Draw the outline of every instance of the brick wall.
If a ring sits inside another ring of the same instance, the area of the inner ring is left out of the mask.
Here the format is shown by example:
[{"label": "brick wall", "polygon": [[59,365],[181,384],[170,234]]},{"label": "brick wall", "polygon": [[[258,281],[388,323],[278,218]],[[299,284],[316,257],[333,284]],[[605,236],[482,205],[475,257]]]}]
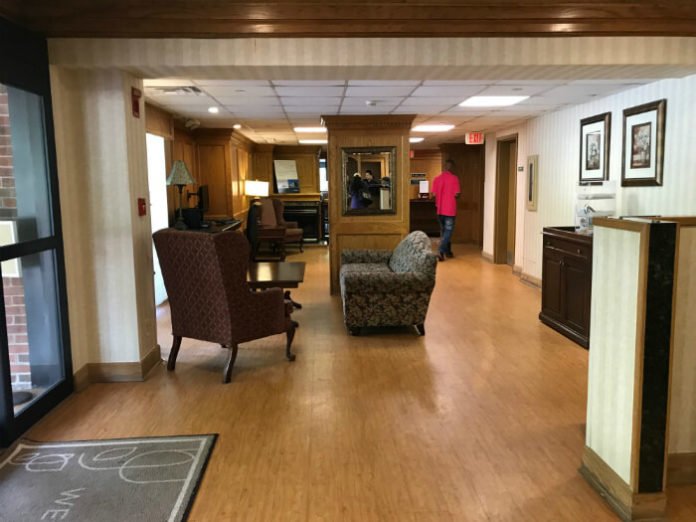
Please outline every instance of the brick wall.
[{"label": "brick wall", "polygon": [[[3,281],[11,373],[13,390],[31,388],[31,379],[29,363],[29,349],[26,322],[26,312],[24,304],[24,290],[21,277],[9,277],[4,273]],[[16,195],[13,168],[7,92],[4,86],[0,84],[0,220],[5,221],[15,220],[17,215]]]}]

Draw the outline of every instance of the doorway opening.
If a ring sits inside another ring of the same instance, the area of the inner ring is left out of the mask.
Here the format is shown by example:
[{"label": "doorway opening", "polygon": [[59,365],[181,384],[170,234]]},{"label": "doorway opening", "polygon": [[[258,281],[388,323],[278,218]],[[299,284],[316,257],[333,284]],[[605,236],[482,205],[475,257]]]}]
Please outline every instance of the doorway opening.
[{"label": "doorway opening", "polygon": [[[148,133],[146,137],[147,145],[148,179],[151,223],[152,233],[169,226],[166,177],[166,165],[165,142],[164,138]],[[160,269],[158,257],[153,242],[153,258],[155,301],[157,307],[167,299],[166,292]]]},{"label": "doorway opening", "polygon": [[494,264],[507,264],[514,268],[515,264],[515,238],[516,220],[517,158],[518,138],[516,134],[498,139],[497,144],[496,179],[494,243]]}]

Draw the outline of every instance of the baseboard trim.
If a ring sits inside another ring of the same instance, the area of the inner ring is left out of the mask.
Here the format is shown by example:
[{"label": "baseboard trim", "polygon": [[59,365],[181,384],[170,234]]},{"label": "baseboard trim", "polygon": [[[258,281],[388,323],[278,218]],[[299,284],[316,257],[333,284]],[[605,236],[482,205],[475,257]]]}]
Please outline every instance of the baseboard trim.
[{"label": "baseboard trim", "polygon": [[524,282],[531,284],[531,285],[536,287],[541,288],[542,284],[542,280],[539,278],[532,276],[529,274],[522,272],[520,276],[520,279]]},{"label": "baseboard trim", "polygon": [[74,372],[73,377],[73,387],[75,392],[81,392],[89,386],[90,382],[89,369],[88,364],[85,364],[78,370]]},{"label": "baseboard trim", "polygon": [[582,462],[579,472],[585,479],[600,495],[624,521],[629,522],[637,521],[650,522],[666,521],[666,496],[665,492],[657,493],[641,494],[632,492],[629,485],[590,448],[586,446],[583,453]]},{"label": "baseboard trim", "polygon": [[691,485],[696,484],[696,453],[681,453],[677,454],[672,454],[668,455],[668,461],[667,482],[669,486],[682,485]]},{"label": "baseboard trim", "polygon": [[144,381],[151,372],[162,362],[160,346],[157,344],[138,362],[96,363],[89,363],[83,366],[81,369],[74,373],[73,378],[75,391],[83,391],[89,384],[96,383],[123,382],[137,382]]},{"label": "baseboard trim", "polygon": [[515,265],[514,265],[512,269],[513,274],[520,277],[522,276],[523,269],[521,266]]},{"label": "baseboard trim", "polygon": [[488,262],[490,263],[494,263],[494,260],[493,255],[488,253],[484,251],[482,251],[481,254],[482,258]]}]

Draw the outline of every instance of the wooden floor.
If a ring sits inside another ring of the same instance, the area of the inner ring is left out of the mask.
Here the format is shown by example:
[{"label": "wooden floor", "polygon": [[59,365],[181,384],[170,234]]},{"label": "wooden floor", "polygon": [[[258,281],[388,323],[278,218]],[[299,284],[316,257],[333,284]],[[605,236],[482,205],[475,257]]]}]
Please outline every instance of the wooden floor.
[{"label": "wooden floor", "polygon": [[[292,293],[305,307],[294,314],[301,324],[294,345],[298,359],[292,364],[285,361],[282,335],[241,346],[231,385],[220,384],[226,352],[217,346],[185,340],[175,374],[158,367],[145,383],[96,384],[66,400],[26,435],[35,440],[50,440],[214,433],[220,435],[190,516],[191,521],[420,521],[613,521],[619,519],[578,474],[583,442],[588,352],[538,322],[540,291],[520,282],[507,267],[490,265],[473,249],[457,248],[457,258],[440,263],[424,338],[405,328],[356,337],[347,336],[343,325],[339,298],[328,296],[328,250],[316,246],[288,259],[308,261],[305,285]],[[670,490],[670,521],[696,521],[696,487]],[[170,344],[167,307],[159,311],[159,339],[166,357]]]}]

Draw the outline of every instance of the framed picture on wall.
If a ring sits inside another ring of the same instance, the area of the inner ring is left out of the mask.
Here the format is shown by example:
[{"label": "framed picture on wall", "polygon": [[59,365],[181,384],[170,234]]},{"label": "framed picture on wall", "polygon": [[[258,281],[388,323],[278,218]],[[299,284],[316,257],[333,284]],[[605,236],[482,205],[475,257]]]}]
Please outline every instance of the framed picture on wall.
[{"label": "framed picture on wall", "polygon": [[538,183],[538,155],[532,155],[527,158],[527,195],[526,208],[530,211],[537,211]]},{"label": "framed picture on wall", "polygon": [[667,99],[657,101],[624,110],[623,129],[622,186],[661,186],[663,179],[664,147],[665,135],[666,108]]},{"label": "framed picture on wall", "polygon": [[580,120],[580,159],[579,182],[609,180],[609,171],[608,167],[609,163],[610,143],[611,121],[611,113],[608,112]]}]

